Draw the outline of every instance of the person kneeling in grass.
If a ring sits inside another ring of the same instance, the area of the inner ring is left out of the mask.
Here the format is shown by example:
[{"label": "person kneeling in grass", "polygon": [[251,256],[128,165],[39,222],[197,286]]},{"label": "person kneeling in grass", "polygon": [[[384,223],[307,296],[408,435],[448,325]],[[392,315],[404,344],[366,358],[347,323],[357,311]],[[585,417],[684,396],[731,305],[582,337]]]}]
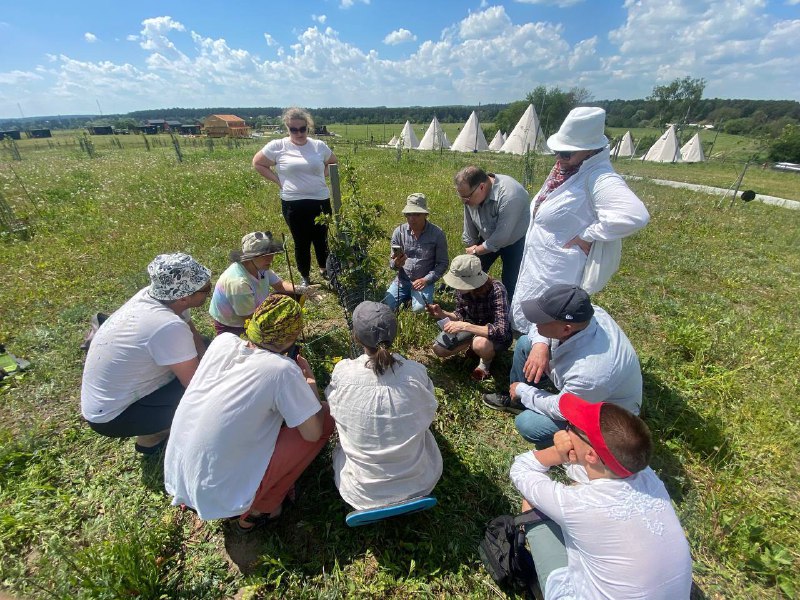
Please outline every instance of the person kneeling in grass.
[{"label": "person kneeling in grass", "polygon": [[353,335],[356,342],[364,347],[364,354],[353,360],[341,360],[335,367],[326,394],[339,436],[340,442],[335,451],[333,461],[335,483],[343,499],[357,510],[374,508],[428,494],[434,488],[442,473],[442,458],[430,428],[438,406],[433,385],[423,365],[391,352],[390,347],[396,336],[397,320],[392,310],[384,304],[366,301],[358,305],[353,313]]},{"label": "person kneeling in grass", "polygon": [[512,335],[509,317],[509,303],[504,285],[482,271],[480,259],[474,255],[461,255],[454,258],[448,271],[443,278],[446,284],[456,290],[456,309],[452,312],[445,311],[437,304],[430,304],[426,307],[429,314],[440,320],[447,320],[442,325],[443,330],[436,339],[433,348],[435,354],[442,359],[462,352],[471,350],[481,360],[470,376],[478,382],[489,377],[491,363],[496,354],[509,348],[512,342]]},{"label": "person kneeling in grass", "polygon": [[[535,507],[543,520],[526,525],[526,536],[533,558],[540,587],[546,600],[574,598],[595,598],[669,600],[689,598],[692,580],[692,564],[688,543],[664,485],[648,465],[652,452],[652,439],[647,425],[635,415],[614,404],[588,402],[571,393],[560,397],[560,410],[567,421],[566,430],[555,432],[553,447],[517,455],[510,472],[511,480],[524,497],[523,511]],[[566,485],[552,480],[547,473],[550,468],[567,463],[567,472],[577,484]]]},{"label": "person kneeling in grass", "polygon": [[295,361],[288,356],[301,330],[301,307],[296,301],[285,295],[272,294],[259,306],[249,321],[241,339],[230,333],[223,333],[212,341],[175,415],[164,463],[165,490],[173,496],[172,504],[190,506],[203,520],[238,517],[235,528],[245,533],[279,515],[285,498],[292,494],[295,482],[324,446],[333,431],[334,425],[326,404],[321,404],[314,376],[306,360],[298,355]]}]

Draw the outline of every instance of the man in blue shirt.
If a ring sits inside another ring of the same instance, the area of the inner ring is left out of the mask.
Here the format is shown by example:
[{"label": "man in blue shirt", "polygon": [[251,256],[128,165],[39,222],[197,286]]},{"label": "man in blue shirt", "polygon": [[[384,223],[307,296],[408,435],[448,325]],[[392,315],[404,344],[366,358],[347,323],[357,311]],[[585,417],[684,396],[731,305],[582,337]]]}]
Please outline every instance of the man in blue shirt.
[{"label": "man in blue shirt", "polygon": [[392,252],[389,263],[390,268],[399,273],[386,292],[383,302],[393,309],[410,299],[414,313],[422,311],[426,305],[433,301],[434,283],[443,276],[448,266],[448,253],[445,235],[440,228],[428,222],[427,200],[424,194],[415,193],[408,196],[406,205],[402,211],[407,223],[397,227],[393,232],[391,240]]},{"label": "man in blue shirt", "polygon": [[[535,298],[523,301],[521,306],[526,318],[534,325],[528,335],[517,339],[510,377],[510,394],[486,394],[483,403],[493,409],[517,414],[515,424],[520,434],[528,441],[540,447],[552,446],[554,433],[565,427],[566,421],[559,408],[560,399],[567,393],[578,395],[591,403],[604,402],[615,404],[638,416],[642,400],[642,376],[638,357],[630,342],[618,324],[601,308],[592,304],[587,293],[578,286],[557,283]],[[553,393],[538,386],[548,377],[557,391]]]}]

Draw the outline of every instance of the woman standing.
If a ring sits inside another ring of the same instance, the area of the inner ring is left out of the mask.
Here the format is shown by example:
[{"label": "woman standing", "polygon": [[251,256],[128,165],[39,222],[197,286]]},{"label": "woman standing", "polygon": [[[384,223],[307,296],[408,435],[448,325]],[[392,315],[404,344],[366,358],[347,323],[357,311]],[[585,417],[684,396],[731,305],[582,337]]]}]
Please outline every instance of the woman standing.
[{"label": "woman standing", "polygon": [[251,317],[256,309],[273,290],[280,293],[289,294],[296,293],[292,283],[283,280],[271,270],[274,255],[283,251],[283,245],[273,239],[271,232],[251,232],[242,238],[242,250],[230,252],[231,264],[218,279],[214,290],[209,309],[217,335],[228,332],[239,335],[245,332],[245,320]]},{"label": "woman standing", "polygon": [[561,283],[582,286],[587,259],[594,243],[619,240],[630,235],[647,224],[650,215],[644,205],[611,166],[607,138],[604,134],[605,110],[594,107],[578,107],[570,112],[558,132],[547,139],[548,146],[556,155],[556,163],[531,205],[531,217],[525,240],[525,248],[516,290],[511,307],[513,328],[526,335],[531,326],[521,310],[521,302],[536,297],[553,285]]},{"label": "woman standing", "polygon": [[364,347],[364,354],[353,360],[342,360],[336,365],[325,393],[339,434],[339,442],[333,460],[335,483],[343,499],[357,510],[379,507],[430,493],[442,475],[442,458],[434,437],[429,429],[438,407],[433,385],[424,366],[389,351],[397,331],[396,316],[386,304],[367,301],[358,305],[353,313],[353,334],[356,341]]},{"label": "woman standing", "polygon": [[315,124],[310,114],[302,109],[293,106],[283,113],[283,120],[290,136],[271,141],[255,154],[252,161],[253,166],[264,178],[277,184],[280,188],[282,212],[294,240],[296,263],[302,278],[301,285],[306,286],[311,284],[310,274],[311,262],[310,250],[313,243],[320,274],[324,278],[327,274],[325,268],[328,252],[326,226],[315,223],[316,217],[321,214],[331,214],[330,193],[326,184],[327,166],[337,162],[337,158],[324,142],[308,137],[309,130],[313,130]]}]

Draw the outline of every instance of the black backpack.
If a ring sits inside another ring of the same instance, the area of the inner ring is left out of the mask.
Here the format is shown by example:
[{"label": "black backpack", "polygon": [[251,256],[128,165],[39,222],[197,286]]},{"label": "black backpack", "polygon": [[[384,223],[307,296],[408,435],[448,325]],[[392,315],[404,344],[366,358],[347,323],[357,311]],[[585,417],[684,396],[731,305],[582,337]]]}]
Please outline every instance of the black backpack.
[{"label": "black backpack", "polygon": [[497,584],[530,591],[536,577],[535,569],[532,557],[525,544],[525,524],[550,519],[536,508],[514,517],[508,514],[497,517],[488,522],[484,538],[479,545],[478,551],[484,566]]}]

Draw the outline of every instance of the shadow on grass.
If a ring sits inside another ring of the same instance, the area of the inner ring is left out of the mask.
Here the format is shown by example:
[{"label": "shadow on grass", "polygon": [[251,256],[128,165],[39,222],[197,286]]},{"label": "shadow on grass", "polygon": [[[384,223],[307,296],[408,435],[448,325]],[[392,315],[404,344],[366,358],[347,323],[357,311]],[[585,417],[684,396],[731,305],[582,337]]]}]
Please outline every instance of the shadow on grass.
[{"label": "shadow on grass", "polygon": [[658,377],[645,362],[643,366],[644,402],[641,415],[648,424],[653,434],[654,450],[651,466],[657,471],[664,482],[673,500],[680,503],[691,489],[690,479],[676,452],[677,448],[685,447],[714,464],[723,464],[730,456],[730,449],[720,424],[717,420],[702,416],[692,408],[686,398]]}]

